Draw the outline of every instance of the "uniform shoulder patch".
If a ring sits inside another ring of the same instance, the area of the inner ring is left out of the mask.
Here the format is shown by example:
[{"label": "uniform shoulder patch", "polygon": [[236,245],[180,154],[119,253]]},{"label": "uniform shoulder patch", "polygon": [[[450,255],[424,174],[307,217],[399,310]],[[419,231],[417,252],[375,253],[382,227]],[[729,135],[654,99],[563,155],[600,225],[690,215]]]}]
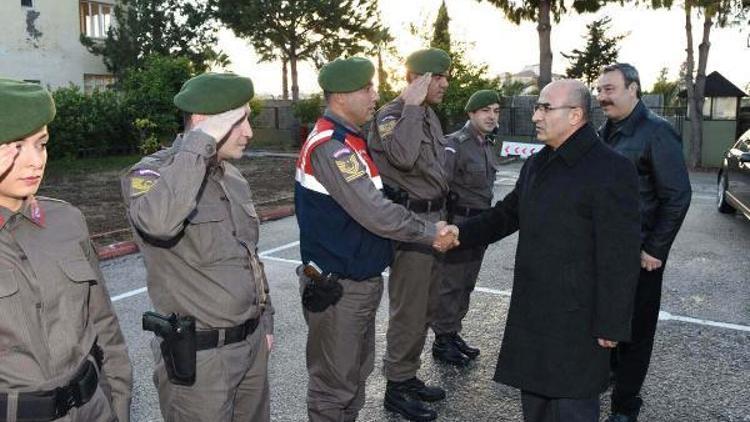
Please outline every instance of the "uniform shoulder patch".
[{"label": "uniform shoulder patch", "polygon": [[384,137],[389,136],[393,131],[398,121],[398,116],[392,115],[387,115],[378,120],[378,125],[377,125],[379,136]]},{"label": "uniform shoulder patch", "polygon": [[130,178],[130,196],[133,197],[139,196],[146,193],[151,190],[156,183],[160,174],[154,170],[144,169],[140,169],[132,171]]},{"label": "uniform shoulder patch", "polygon": [[349,155],[344,155],[340,158],[334,160],[339,171],[347,182],[351,182],[361,177],[367,175],[363,165],[359,160],[356,154],[347,154]]},{"label": "uniform shoulder patch", "polygon": [[354,152],[348,147],[342,147],[334,152],[332,155],[333,158],[338,160],[339,159],[346,155],[350,155]]}]

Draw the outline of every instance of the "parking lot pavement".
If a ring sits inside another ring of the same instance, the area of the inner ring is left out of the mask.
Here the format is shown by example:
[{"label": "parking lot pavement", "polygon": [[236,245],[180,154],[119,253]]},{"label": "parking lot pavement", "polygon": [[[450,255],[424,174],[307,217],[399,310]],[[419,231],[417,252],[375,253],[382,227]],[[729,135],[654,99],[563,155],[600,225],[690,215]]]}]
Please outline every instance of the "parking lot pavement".
[{"label": "parking lot pavement", "polygon": [[[646,403],[642,415],[644,421],[750,421],[750,278],[750,223],[741,217],[721,215],[715,212],[711,174],[693,176],[694,198],[688,216],[670,257],[664,279],[663,316],[673,319],[662,319],[659,324],[652,368],[643,392]],[[513,235],[488,249],[464,327],[465,337],[482,348],[482,354],[472,366],[461,370],[434,363],[429,351],[430,336],[425,349],[420,376],[447,389],[448,399],[436,405],[441,421],[521,421],[519,392],[491,381],[504,326],[510,291],[517,235]],[[270,363],[272,421],[304,421],[306,384],[305,355],[306,328],[300,309],[298,287],[294,269],[299,260],[297,226],[293,217],[262,225],[259,249],[263,255],[276,309],[276,343]],[[135,374],[133,421],[160,421],[158,403],[151,379],[150,335],[140,331],[140,315],[151,307],[145,291],[145,273],[140,255],[132,255],[102,263],[103,269],[128,343]],[[398,421],[382,409],[385,381],[381,373],[387,323],[387,296],[383,297],[377,319],[376,368],[367,385],[367,403],[360,416],[361,421]],[[520,165],[515,163],[502,169],[496,183],[496,199],[510,190]],[[607,404],[605,394],[603,418]]]}]

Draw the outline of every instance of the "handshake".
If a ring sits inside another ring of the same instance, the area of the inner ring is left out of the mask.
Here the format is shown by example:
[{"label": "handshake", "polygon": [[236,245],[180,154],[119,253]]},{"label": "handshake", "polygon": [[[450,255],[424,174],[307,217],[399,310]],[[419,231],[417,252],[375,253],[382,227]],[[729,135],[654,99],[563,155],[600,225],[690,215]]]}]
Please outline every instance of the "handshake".
[{"label": "handshake", "polygon": [[460,245],[459,239],[459,230],[457,226],[453,225],[448,225],[446,221],[441,221],[436,224],[437,234],[433,242],[433,248],[440,252],[446,252]]}]

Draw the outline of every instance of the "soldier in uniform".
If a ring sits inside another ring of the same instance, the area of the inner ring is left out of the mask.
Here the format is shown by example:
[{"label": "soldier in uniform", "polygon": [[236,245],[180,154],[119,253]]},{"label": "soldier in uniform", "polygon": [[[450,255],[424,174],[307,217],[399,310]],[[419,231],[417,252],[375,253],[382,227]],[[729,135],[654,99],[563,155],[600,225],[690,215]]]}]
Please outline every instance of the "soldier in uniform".
[{"label": "soldier in uniform", "polygon": [[55,109],[51,95],[40,85],[0,78],[0,421],[128,422],[132,383],[132,373],[125,343],[104,282],[83,216],[80,211],[64,201],[35,196],[42,179],[47,159],[48,123],[54,119]]},{"label": "soldier in uniform", "polygon": [[171,147],[144,158],[122,177],[123,196],[128,208],[127,215],[145,262],[149,295],[157,312],[164,315],[173,314],[194,318],[196,342],[191,355],[196,359],[194,383],[186,386],[169,377],[166,365],[174,363],[160,353],[162,339],[156,337],[153,342],[155,363],[154,380],[158,390],[162,414],[167,421],[268,421],[270,416],[267,362],[273,339],[272,310],[265,273],[257,255],[259,221],[252,202],[250,188],[239,170],[226,161],[240,158],[252,135],[248,103],[253,96],[253,86],[250,79],[230,74],[206,73],[188,80],[174,99],[174,104],[185,113],[185,133],[179,136]]},{"label": "soldier in uniform", "polygon": [[[382,271],[390,264],[394,253],[390,239],[426,245],[451,244],[456,233],[439,239],[438,233],[444,224],[426,221],[384,197],[378,169],[368,154],[360,127],[372,117],[378,96],[371,83],[375,68],[369,60],[355,57],[347,59],[337,59],[322,67],[318,80],[326,98],[328,107],[301,149],[296,172],[295,199],[298,223],[300,228],[300,247],[304,267],[299,271],[305,318],[309,329],[307,342],[308,392],[308,414],[311,421],[354,421],[365,400],[365,383],[374,366],[375,316],[383,291]],[[433,420],[437,414],[427,408],[419,420]]]},{"label": "soldier in uniform", "polygon": [[[436,222],[445,219],[445,204],[449,188],[447,175],[444,169],[445,141],[439,120],[432,106],[440,103],[448,86],[448,74],[451,62],[449,55],[443,50],[432,48],[413,52],[406,61],[408,87],[397,98],[383,106],[375,115],[369,135],[368,144],[373,160],[381,172],[385,191],[390,198],[428,221]],[[389,322],[384,367],[387,384],[385,396],[386,404],[408,418],[429,411],[423,403],[443,400],[446,394],[442,388],[425,385],[417,376],[428,327],[428,306],[430,291],[438,277],[437,259],[432,249],[414,242],[398,242],[389,278]]]},{"label": "soldier in uniform", "polygon": [[[448,207],[449,221],[458,224],[490,207],[493,196],[493,189],[497,165],[497,155],[493,147],[495,139],[490,136],[499,124],[500,100],[495,90],[479,90],[470,97],[465,107],[469,119],[462,129],[447,136],[448,144],[446,148],[446,171],[450,179],[450,191]],[[460,335],[462,321],[469,308],[470,295],[474,288],[486,247],[482,245],[476,247],[452,251],[443,256],[442,269],[434,297],[430,299],[431,315],[431,326],[435,334],[432,350],[434,358],[454,365],[463,366],[480,354],[479,349],[468,345]]]}]

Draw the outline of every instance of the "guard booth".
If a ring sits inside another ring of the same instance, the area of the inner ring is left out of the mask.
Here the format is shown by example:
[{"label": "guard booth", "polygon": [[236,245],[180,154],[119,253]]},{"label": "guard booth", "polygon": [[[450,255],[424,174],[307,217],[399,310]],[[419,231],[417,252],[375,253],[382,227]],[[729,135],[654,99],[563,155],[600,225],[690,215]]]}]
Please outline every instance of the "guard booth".
[{"label": "guard booth", "polygon": [[[701,166],[706,167],[720,167],[725,151],[733,145],[741,134],[740,130],[745,126],[739,121],[741,99],[748,95],[719,73],[715,71],[707,75],[705,89],[705,100],[703,110],[703,141],[701,159]],[[692,129],[688,117],[683,126],[682,136],[684,152],[686,159],[689,155],[690,147],[690,134]],[[685,97],[687,92],[683,91],[680,96]]]}]

